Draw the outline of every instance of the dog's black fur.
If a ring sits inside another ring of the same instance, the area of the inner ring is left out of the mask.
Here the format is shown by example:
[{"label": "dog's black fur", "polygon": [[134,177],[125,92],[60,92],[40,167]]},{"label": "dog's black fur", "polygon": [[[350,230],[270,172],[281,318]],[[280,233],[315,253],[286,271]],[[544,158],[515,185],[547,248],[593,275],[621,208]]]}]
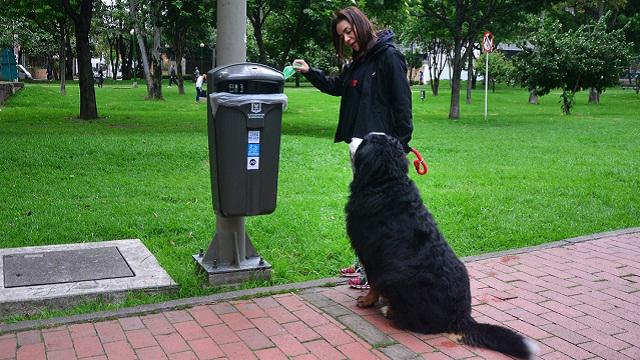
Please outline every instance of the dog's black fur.
[{"label": "dog's black fur", "polygon": [[440,333],[444,332],[462,334],[462,343],[489,348],[519,358],[529,359],[535,350],[535,345],[515,332],[499,326],[477,323],[471,316],[471,301],[469,279],[465,266],[456,256],[438,229],[434,220],[422,202],[418,189],[408,175],[408,161],[399,142],[391,136],[370,133],[358,148],[354,160],[354,178],[351,184],[351,194],[346,208],[347,220],[347,231],[354,249],[366,270],[368,280],[372,288],[388,301],[391,318],[401,328],[423,333]]}]

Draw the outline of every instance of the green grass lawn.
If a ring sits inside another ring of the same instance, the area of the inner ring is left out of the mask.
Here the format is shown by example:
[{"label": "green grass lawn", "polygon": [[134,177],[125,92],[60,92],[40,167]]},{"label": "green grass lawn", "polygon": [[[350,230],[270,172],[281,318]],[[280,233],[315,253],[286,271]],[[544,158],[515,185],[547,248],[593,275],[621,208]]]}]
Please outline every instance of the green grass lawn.
[{"label": "green grass lawn", "polygon": [[[206,103],[194,103],[194,88],[188,82],[185,96],[178,95],[176,88],[164,88],[165,101],[145,101],[145,87],[132,89],[118,83],[96,90],[100,120],[90,122],[78,120],[78,86],[68,85],[66,98],[59,95],[57,85],[29,84],[0,109],[0,248],[140,238],[182,289],[177,294],[160,296],[130,296],[125,305],[220,292],[205,285],[205,277],[197,274],[191,255],[208,246],[216,226],[212,207],[206,131]],[[528,246],[581,235],[640,225],[640,97],[631,91],[611,90],[604,93],[600,105],[588,105],[586,92],[579,93],[573,116],[561,114],[558,92],[541,98],[541,105],[528,105],[525,90],[500,87],[489,97],[489,122],[483,120],[483,91],[478,88],[472,105],[461,104],[461,121],[448,121],[449,89],[443,88],[440,96],[420,101],[414,88],[414,139],[411,144],[422,152],[431,170],[425,177],[410,172],[446,238],[460,256]],[[339,100],[309,88],[286,88],[290,106],[284,114],[277,210],[273,214],[247,218],[247,231],[260,254],[273,265],[272,285],[334,276],[338,268],[348,265],[353,258],[345,232],[344,211],[351,173],[346,144],[333,144]],[[97,303],[74,311],[91,311],[111,306]]]}]

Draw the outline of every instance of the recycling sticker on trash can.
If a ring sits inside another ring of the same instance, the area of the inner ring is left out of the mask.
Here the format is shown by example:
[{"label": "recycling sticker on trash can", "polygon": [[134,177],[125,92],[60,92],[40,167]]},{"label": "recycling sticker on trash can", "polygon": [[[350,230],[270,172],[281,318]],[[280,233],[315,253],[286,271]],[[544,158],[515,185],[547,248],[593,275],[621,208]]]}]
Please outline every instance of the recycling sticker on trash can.
[{"label": "recycling sticker on trash can", "polygon": [[259,169],[260,149],[260,130],[249,130],[247,140],[247,170],[255,170]]}]

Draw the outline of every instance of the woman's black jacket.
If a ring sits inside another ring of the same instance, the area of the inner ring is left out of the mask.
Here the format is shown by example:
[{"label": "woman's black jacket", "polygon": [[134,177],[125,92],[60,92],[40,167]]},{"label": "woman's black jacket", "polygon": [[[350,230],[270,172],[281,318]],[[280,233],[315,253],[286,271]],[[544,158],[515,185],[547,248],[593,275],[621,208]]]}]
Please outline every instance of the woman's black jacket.
[{"label": "woman's black jacket", "polygon": [[[391,41],[393,34],[389,31],[385,31],[378,34],[378,42],[367,53],[359,66],[364,66],[364,75],[359,103],[350,103],[343,97],[340,106],[340,117],[335,136],[335,142],[345,141],[350,142],[352,137],[362,138],[370,132],[383,132],[393,136],[400,140],[406,152],[410,151],[409,143],[413,131],[412,118],[412,100],[410,87],[406,77],[407,67],[403,56],[393,45]],[[335,96],[342,96],[352,79],[352,62],[345,67],[339,76],[326,76],[322,71],[312,68],[305,74],[306,78],[316,87],[323,92]],[[355,120],[347,118],[347,108],[357,106],[357,114]],[[353,120],[356,124],[349,124]]]}]

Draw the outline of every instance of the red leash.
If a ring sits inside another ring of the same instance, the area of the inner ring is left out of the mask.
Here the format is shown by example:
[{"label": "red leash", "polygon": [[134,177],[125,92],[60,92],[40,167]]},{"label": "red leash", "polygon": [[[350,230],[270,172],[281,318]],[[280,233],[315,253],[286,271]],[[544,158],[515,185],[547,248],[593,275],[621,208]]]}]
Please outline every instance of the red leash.
[{"label": "red leash", "polygon": [[427,173],[428,171],[428,167],[426,163],[419,152],[419,151],[412,147],[411,152],[412,152],[416,155],[417,159],[413,161],[414,167],[415,165],[416,170],[419,175],[423,175]]}]

